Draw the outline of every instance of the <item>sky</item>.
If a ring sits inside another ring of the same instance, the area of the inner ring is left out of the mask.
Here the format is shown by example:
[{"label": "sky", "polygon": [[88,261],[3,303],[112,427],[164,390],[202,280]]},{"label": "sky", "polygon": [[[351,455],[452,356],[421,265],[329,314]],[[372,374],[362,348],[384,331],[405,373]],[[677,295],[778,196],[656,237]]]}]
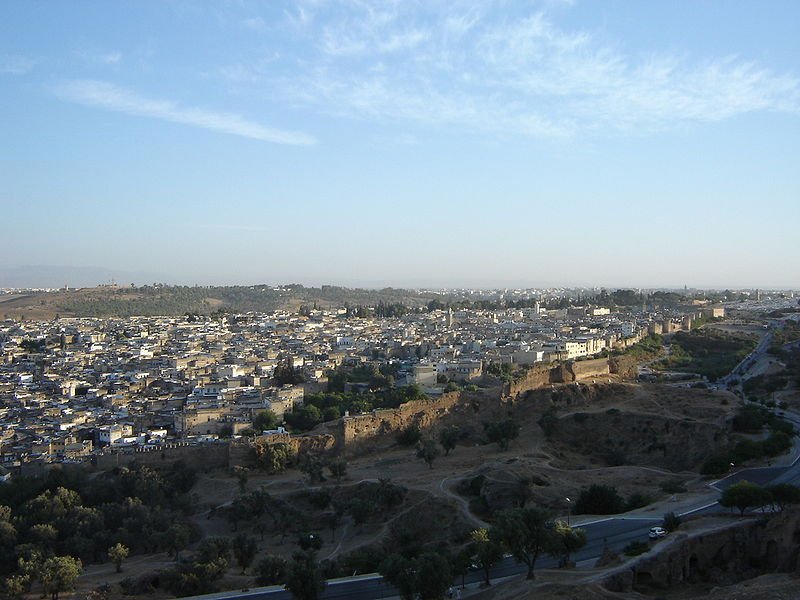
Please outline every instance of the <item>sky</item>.
[{"label": "sky", "polygon": [[800,35],[800,3],[793,1],[556,1],[283,1],[47,2],[11,0],[0,4],[0,274],[51,273],[96,273],[98,278],[185,284],[324,283],[355,286],[464,287],[543,286],[800,288]]}]

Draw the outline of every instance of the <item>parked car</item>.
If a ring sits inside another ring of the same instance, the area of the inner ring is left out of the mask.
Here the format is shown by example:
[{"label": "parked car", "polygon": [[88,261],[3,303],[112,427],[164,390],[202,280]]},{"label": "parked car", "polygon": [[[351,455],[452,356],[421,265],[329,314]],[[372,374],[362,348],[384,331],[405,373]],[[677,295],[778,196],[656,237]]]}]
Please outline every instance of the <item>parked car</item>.
[{"label": "parked car", "polygon": [[660,539],[664,537],[668,534],[665,529],[659,526],[650,528],[648,536],[652,540]]}]

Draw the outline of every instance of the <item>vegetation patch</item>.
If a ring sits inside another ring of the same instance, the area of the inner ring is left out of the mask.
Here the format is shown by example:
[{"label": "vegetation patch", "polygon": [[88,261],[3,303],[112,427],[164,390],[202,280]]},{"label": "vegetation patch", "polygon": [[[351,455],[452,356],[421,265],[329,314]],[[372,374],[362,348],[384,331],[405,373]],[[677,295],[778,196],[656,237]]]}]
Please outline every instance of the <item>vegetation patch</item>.
[{"label": "vegetation patch", "polygon": [[673,335],[670,355],[658,363],[658,367],[665,370],[689,372],[705,376],[713,381],[727,374],[756,347],[756,342],[753,338],[735,335],[708,329],[679,332]]}]

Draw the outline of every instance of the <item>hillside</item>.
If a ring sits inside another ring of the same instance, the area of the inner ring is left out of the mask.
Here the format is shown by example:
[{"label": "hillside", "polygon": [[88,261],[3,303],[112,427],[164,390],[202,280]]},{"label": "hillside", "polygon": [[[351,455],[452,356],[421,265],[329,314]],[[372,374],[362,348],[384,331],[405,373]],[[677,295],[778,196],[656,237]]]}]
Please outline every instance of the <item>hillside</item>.
[{"label": "hillside", "polygon": [[296,310],[301,306],[328,308],[350,306],[402,305],[411,308],[421,307],[433,300],[443,300],[443,295],[390,288],[377,290],[353,289],[336,286],[306,287],[294,284],[279,287],[263,285],[251,286],[222,286],[210,287],[169,286],[157,284],[138,287],[107,286],[48,292],[37,292],[0,296],[0,315],[6,318],[22,318],[30,320],[48,320],[57,316],[90,317],[171,316],[191,313],[208,315],[216,311],[237,312],[258,311],[263,312],[281,309]]}]

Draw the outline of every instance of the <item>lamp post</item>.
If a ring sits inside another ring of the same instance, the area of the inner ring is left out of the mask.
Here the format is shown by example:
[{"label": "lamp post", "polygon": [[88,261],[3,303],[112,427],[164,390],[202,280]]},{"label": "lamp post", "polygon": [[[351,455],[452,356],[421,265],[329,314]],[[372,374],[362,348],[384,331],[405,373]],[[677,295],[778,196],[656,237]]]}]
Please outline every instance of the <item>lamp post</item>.
[{"label": "lamp post", "polygon": [[570,521],[571,515],[571,499],[567,496],[565,499],[567,503],[568,511],[567,525],[571,527]]}]

